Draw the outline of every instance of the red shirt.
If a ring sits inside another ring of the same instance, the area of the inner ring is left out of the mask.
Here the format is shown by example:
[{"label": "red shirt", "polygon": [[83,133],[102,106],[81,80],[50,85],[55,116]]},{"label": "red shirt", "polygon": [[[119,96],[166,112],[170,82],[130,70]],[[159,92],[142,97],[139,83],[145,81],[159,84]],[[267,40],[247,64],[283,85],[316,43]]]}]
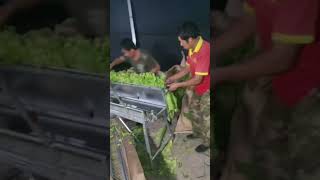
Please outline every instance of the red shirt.
[{"label": "red shirt", "polygon": [[210,87],[210,44],[206,41],[204,41],[201,37],[196,46],[197,47],[193,50],[189,50],[189,54],[187,58],[187,63],[185,63],[189,66],[192,77],[196,76],[194,75],[199,75],[203,76],[203,78],[200,84],[198,84],[195,88],[195,93],[199,95],[203,95],[205,93],[209,91]]},{"label": "red shirt", "polygon": [[245,7],[246,11],[256,16],[257,22],[257,31],[260,42],[260,46],[265,50],[272,48],[272,43],[299,44],[303,46],[301,52],[297,58],[296,65],[286,73],[283,73],[277,76],[273,80],[273,90],[276,95],[281,101],[290,106],[294,105],[297,103],[311,91],[311,89],[320,87],[320,43],[319,39],[320,35],[320,4],[319,0],[247,0]]}]

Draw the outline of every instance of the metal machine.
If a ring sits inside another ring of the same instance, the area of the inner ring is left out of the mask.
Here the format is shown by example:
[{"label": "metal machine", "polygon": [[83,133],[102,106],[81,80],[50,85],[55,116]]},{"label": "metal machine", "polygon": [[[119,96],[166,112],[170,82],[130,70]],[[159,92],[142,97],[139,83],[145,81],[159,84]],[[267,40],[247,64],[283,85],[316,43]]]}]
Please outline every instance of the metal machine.
[{"label": "metal machine", "polygon": [[[127,84],[123,84],[111,83],[110,90],[110,114],[118,117],[119,121],[126,127],[129,132],[132,132],[123,120],[123,118],[129,120],[139,123],[143,125],[145,144],[151,160],[154,160],[157,155],[161,152],[169,141],[173,136],[172,127],[168,120],[168,115],[166,103],[165,98],[165,90],[158,88],[140,86]],[[148,124],[160,120],[165,121],[166,126],[169,131],[169,136],[161,141],[161,146],[157,149],[155,153],[152,153],[148,133]]]},{"label": "metal machine", "polygon": [[101,76],[57,69],[48,69],[28,67],[0,67],[0,163],[19,169],[25,173],[31,174],[53,180],[79,180],[106,179],[109,175],[109,150],[108,146],[109,138],[109,123],[107,117],[109,109],[107,108],[108,88],[107,78]]}]

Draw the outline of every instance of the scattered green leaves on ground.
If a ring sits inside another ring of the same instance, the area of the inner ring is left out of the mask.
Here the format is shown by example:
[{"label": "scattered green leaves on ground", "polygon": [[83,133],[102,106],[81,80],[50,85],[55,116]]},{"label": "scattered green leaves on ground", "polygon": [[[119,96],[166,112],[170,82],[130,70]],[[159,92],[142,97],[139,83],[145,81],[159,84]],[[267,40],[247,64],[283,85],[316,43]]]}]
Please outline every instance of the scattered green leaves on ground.
[{"label": "scattered green leaves on ground", "polygon": [[[138,140],[135,144],[137,152],[145,173],[146,178],[148,179],[157,180],[164,179],[168,180],[172,180],[176,179],[176,171],[177,163],[175,158],[173,157],[172,152],[172,141],[169,142],[165,148],[152,162],[152,165],[148,154],[146,150],[144,138],[143,130],[142,126],[138,126],[133,129],[133,131]],[[159,131],[159,136],[161,136],[161,134]]]}]

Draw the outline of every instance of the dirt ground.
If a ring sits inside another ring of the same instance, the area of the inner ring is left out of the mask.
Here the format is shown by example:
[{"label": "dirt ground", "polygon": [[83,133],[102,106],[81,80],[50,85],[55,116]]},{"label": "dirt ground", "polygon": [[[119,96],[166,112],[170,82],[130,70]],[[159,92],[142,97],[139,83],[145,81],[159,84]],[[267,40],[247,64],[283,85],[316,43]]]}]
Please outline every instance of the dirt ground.
[{"label": "dirt ground", "polygon": [[201,144],[201,140],[199,139],[193,139],[191,140],[186,138],[186,134],[177,134],[175,138],[174,145],[174,155],[177,159],[177,180],[210,180],[210,150],[207,151],[203,153],[199,153],[194,150],[197,146]]}]

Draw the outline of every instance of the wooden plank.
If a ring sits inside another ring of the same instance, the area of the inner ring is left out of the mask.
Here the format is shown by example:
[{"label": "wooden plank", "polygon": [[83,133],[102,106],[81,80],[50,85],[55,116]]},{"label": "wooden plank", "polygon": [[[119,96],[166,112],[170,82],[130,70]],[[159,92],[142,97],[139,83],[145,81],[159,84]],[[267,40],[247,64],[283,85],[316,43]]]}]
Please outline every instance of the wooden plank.
[{"label": "wooden plank", "polygon": [[133,142],[133,139],[131,138],[125,138],[125,139],[123,143],[125,148],[126,154],[126,158],[130,176],[130,180],[146,180],[142,166],[135,148],[134,144],[129,142]]}]

